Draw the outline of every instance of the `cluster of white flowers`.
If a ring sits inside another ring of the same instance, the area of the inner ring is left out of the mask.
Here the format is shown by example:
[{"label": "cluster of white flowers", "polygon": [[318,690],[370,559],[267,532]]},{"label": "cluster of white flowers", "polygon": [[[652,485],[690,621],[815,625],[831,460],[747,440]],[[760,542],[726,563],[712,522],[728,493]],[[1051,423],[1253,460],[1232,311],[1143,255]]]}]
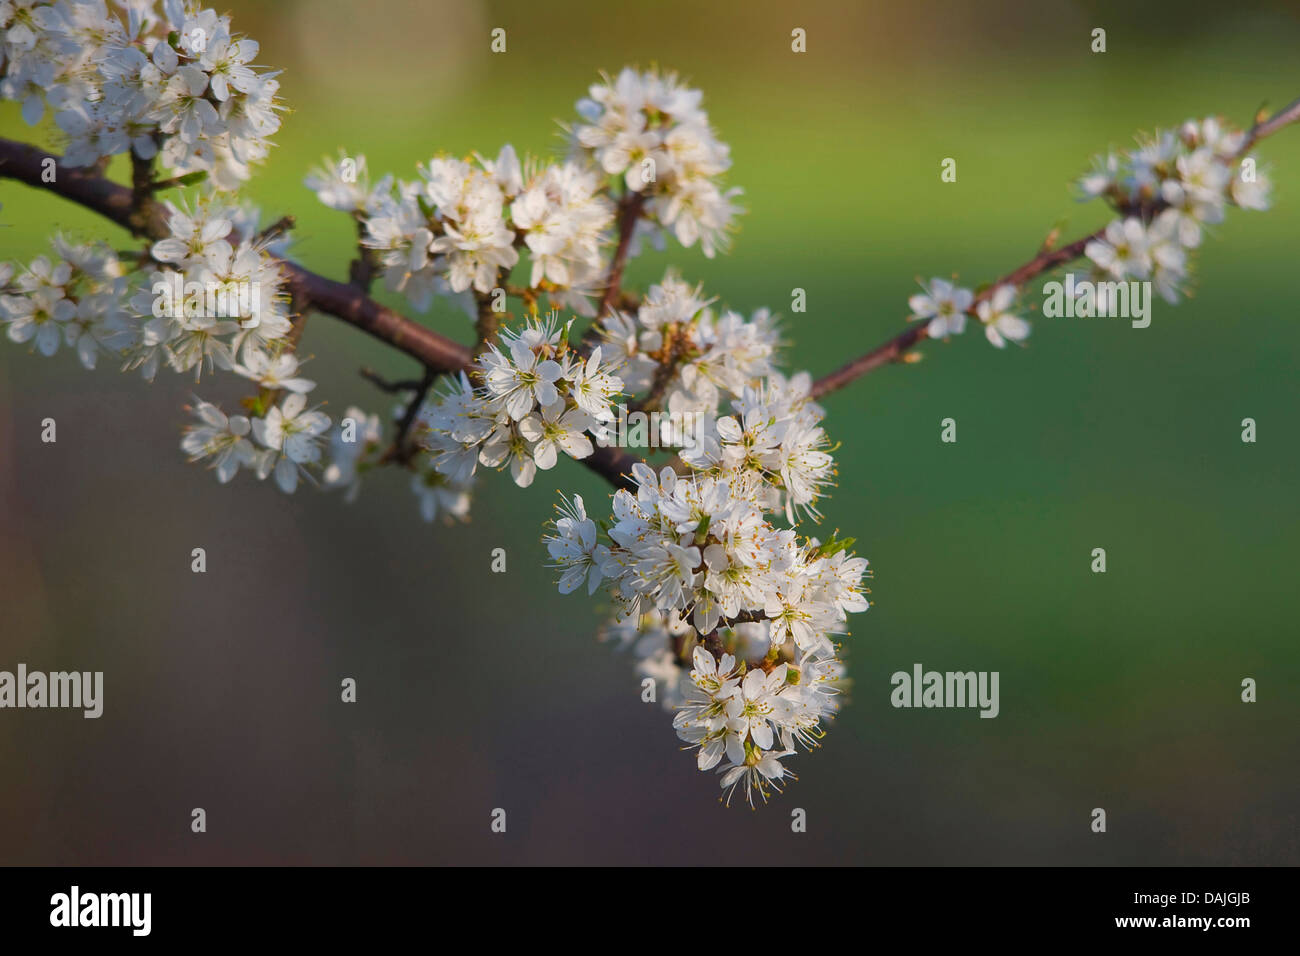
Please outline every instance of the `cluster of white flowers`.
[{"label": "cluster of white flowers", "polygon": [[910,321],[927,321],[926,332],[931,338],[939,338],[964,332],[968,315],[972,313],[982,322],[988,342],[1002,349],[1008,341],[1019,343],[1029,336],[1031,328],[1027,321],[1014,313],[1019,289],[1011,285],[999,285],[989,297],[976,303],[975,293],[948,280],[936,277],[921,285],[923,292],[909,297]]},{"label": "cluster of white flowers", "polygon": [[727,803],[740,783],[751,806],[756,795],[763,799],[794,775],[782,763],[801,746],[808,750],[818,745],[825,732],[822,725],[839,711],[839,696],[848,686],[843,663],[831,655],[805,654],[798,665],[780,661],[782,649],[772,650],[767,622],[749,622],[719,626],[714,637],[720,658],[700,644],[694,627],[676,613],[653,610],[610,623],[601,638],[631,649],[638,659],[637,675],[653,680],[661,703],[674,713],[673,725],[680,739],[697,752],[697,768],[703,772],[716,768]]},{"label": "cluster of white flowers", "polygon": [[[353,167],[344,174],[319,170],[307,181],[324,203],[359,214],[366,229],[365,244],[377,252],[389,289],[402,292],[417,309],[427,310],[435,293],[458,295],[471,291],[481,296],[494,292],[518,263],[521,249],[527,249],[531,258],[530,288],[550,292],[553,302],[592,315],[591,300],[603,275],[603,251],[613,219],[613,204],[600,194],[597,175],[577,164],[543,165],[530,158],[521,164],[512,146],[505,146],[494,161],[477,156],[466,159],[439,157],[420,167],[418,182],[384,180],[373,189],[358,188]],[[342,171],[349,160],[343,158],[337,168]]]},{"label": "cluster of white flowers", "polygon": [[779,788],[794,742],[815,743],[834,708],[835,683],[842,674],[836,643],[846,632],[847,614],[868,608],[863,582],[868,562],[847,552],[850,541],[802,537],[793,527],[798,516],[818,517],[817,504],[834,478],[834,463],[806,372],[787,378],[773,366],[779,332],[771,315],[762,309],[749,320],[729,310],[716,311],[703,293],[670,273],[631,311],[614,309],[599,322],[599,349],[631,394],[645,394],[662,411],[653,443],[679,449],[679,463],[656,471],[642,462],[631,466],[636,491],[617,490],[610,518],[597,524],[578,495],[563,502],[545,540],[561,593],[603,591],[618,610],[607,634],[636,648],[639,675],[654,678],[663,702],[678,711],[675,725],[681,738],[701,748],[699,769],[713,770],[726,754],[721,783],[728,792],[744,781],[750,800]]},{"label": "cluster of white flowers", "polygon": [[[621,489],[614,496],[612,522],[597,526],[579,495],[563,503],[546,541],[552,565],[560,571],[559,589],[566,594],[586,583],[589,594],[603,588],[619,610],[610,632],[623,644],[636,644],[641,673],[664,685],[664,703],[677,708],[674,725],[682,739],[699,748],[699,770],[713,770],[726,755],[721,784],[728,791],[745,780],[751,803],[754,793],[764,797],[787,773],[780,760],[794,752],[794,743],[814,746],[822,735],[821,722],[835,713],[834,695],[843,672],[835,641],[846,632],[848,613],[866,610],[867,560],[849,554],[850,541],[820,542],[769,522],[754,487],[696,473],[682,476],[666,466],[659,474],[640,462],[633,467],[637,493]],[[695,663],[687,681],[681,676],[686,659]]]},{"label": "cluster of white flowers", "polygon": [[629,192],[643,195],[649,217],[641,231],[670,230],[685,248],[698,242],[708,258],[726,247],[734,218],[741,211],[733,201],[741,190],[722,186],[721,178],[731,165],[729,147],[717,138],[701,105],[701,92],[681,84],[675,75],[624,69],[612,80],[607,77],[590,87],[589,96],[576,104],[581,121],[571,128],[574,153],[590,160],[607,175],[622,177]]},{"label": "cluster of white flowers", "polygon": [[[1226,127],[1220,119],[1189,120],[1177,131],[1162,131],[1140,139],[1136,150],[1119,153],[1113,151],[1094,159],[1091,170],[1078,182],[1084,199],[1102,198],[1120,215],[1084,247],[1084,254],[1093,266],[1090,278],[1104,283],[1125,280],[1149,281],[1166,302],[1177,303],[1189,278],[1190,252],[1200,245],[1204,226],[1222,222],[1229,204],[1252,210],[1269,209],[1271,182],[1253,155],[1242,155],[1246,133]],[[1021,342],[1030,335],[1030,324],[1015,312],[1020,289],[1010,284],[999,285],[983,297],[942,278],[934,278],[909,300],[910,321],[925,320],[927,335],[937,338],[964,332],[968,314],[980,319],[989,342],[1000,348],[1010,341]],[[1094,293],[1102,297],[1107,286],[1103,285]]]},{"label": "cluster of white flowers", "polygon": [[127,286],[127,271],[117,257],[104,243],[75,244],[58,234],[51,239],[55,258],[40,256],[19,270],[11,263],[0,263],[0,323],[11,342],[30,343],[34,350],[47,357],[56,354],[61,344],[74,349],[84,368],[94,369],[101,353],[117,354],[131,338],[130,327],[122,305]]},{"label": "cluster of white flowers", "polygon": [[[341,489],[345,502],[354,503],[360,492],[364,474],[381,465],[388,449],[380,416],[351,405],[336,424],[319,409],[307,409],[305,394],[280,389],[245,400],[251,415],[225,415],[211,403],[199,402],[193,409],[199,423],[186,429],[181,446],[192,462],[206,461],[221,483],[229,482],[243,466],[254,473],[260,481],[273,474],[278,487],[288,494],[295,491],[302,476],[327,489]],[[409,486],[422,519],[430,523],[440,516],[446,521],[467,519],[472,481],[460,482],[436,471],[428,455],[422,453],[412,457]]]},{"label": "cluster of white flowers", "polygon": [[102,0],[0,0],[0,98],[21,101],[26,122],[37,124],[48,105],[67,142],[63,162],[70,166],[83,166],[129,150],[142,161],[158,157],[162,165],[180,174],[204,172],[218,188],[233,189],[250,176],[250,167],[268,154],[268,138],[278,130],[275,75],[251,67],[260,47],[254,40],[231,33],[229,18],[189,1],[163,0],[160,13],[152,0],[134,0],[124,5],[125,21]]},{"label": "cluster of white flowers", "polygon": [[717,315],[700,292],[671,274],[652,287],[635,313],[614,311],[601,322],[602,349],[617,368],[631,394],[649,389],[665,360],[675,360],[669,377],[661,383],[666,414],[660,420],[656,443],[685,446],[680,457],[696,471],[747,485],[768,511],[783,506],[791,523],[799,510],[816,515],[815,503],[834,476],[834,461],[826,451],[829,444],[819,424],[825,411],[810,398],[811,378],[806,373],[787,379],[775,371],[772,361],[778,342],[778,329],[769,311],[759,309],[749,321],[729,309]]},{"label": "cluster of white flowers", "polygon": [[[306,395],[316,384],[300,374],[300,362],[289,335],[292,325],[282,275],[272,253],[284,239],[258,239],[256,209],[231,206],[209,197],[197,200],[192,208],[168,203],[170,236],[152,244],[145,260],[157,266],[146,273],[137,262],[123,261],[104,243],[75,244],[59,234],[52,237],[53,256],[42,256],[25,265],[0,262],[0,324],[9,339],[45,356],[55,355],[62,345],[74,350],[84,368],[95,369],[102,354],[153,381],[161,367],[180,373],[224,370],[255,383],[258,392],[242,401],[248,414],[225,415],[216,405],[200,400],[192,407],[198,423],[186,429],[180,446],[192,461],[206,461],[224,485],[243,467],[262,479],[274,475],[278,488],[292,494],[304,475],[328,488],[342,488],[346,501],[356,500],[363,473],[378,464],[384,451],[380,418],[352,407],[332,431],[326,414],[307,407]],[[439,515],[462,520],[469,512],[468,484],[454,482],[434,469],[432,459],[423,454],[412,461],[411,489],[421,515],[429,522]],[[585,395],[592,386],[589,376],[578,383]]]},{"label": "cluster of white flowers", "polygon": [[[428,206],[420,201],[419,188],[400,183],[395,197],[393,176],[387,175],[371,185],[365,155],[350,156],[343,150],[335,161],[327,159],[308,173],[304,183],[326,207],[351,214],[362,228],[368,246],[379,250],[389,287],[401,291],[420,309],[428,308],[435,290],[450,294],[453,286],[437,270],[448,262],[431,255],[433,243],[432,220],[427,218],[423,226],[417,225]],[[352,502],[359,492],[362,474],[376,465],[383,456],[382,427],[378,417],[350,407],[345,419],[364,424],[361,439],[336,430],[332,437],[332,460],[324,475],[326,486],[345,488],[345,500]],[[437,470],[434,457],[419,447],[409,462],[412,470],[410,485],[423,519],[431,523],[440,516],[449,521],[467,520],[474,480],[472,472],[453,477]],[[419,412],[427,418],[434,405],[425,404]],[[422,228],[427,234],[415,235]],[[464,256],[458,262],[469,263]]]},{"label": "cluster of white flowers", "polygon": [[[263,479],[274,473],[278,487],[292,493],[301,474],[322,464],[320,443],[330,421],[322,412],[307,409],[305,396],[316,384],[299,375],[299,358],[289,346],[290,321],[280,272],[264,241],[239,236],[235,227],[254,236],[256,211],[226,207],[210,199],[198,201],[192,211],[175,205],[169,208],[170,236],[152,244],[147,258],[160,267],[145,274],[134,262],[131,269],[104,243],[77,244],[58,234],[52,240],[54,257],[41,256],[21,268],[0,262],[0,324],[9,339],[50,357],[63,345],[74,350],[83,367],[93,369],[104,354],[151,380],[164,365],[177,373],[228,370],[256,383],[259,395],[245,401],[255,414],[227,416],[210,403],[200,401],[194,408],[199,424],[186,430],[181,447],[193,460],[208,459],[222,484],[229,481],[245,466]],[[210,306],[214,299],[233,311],[215,313]]]},{"label": "cluster of white flowers", "polygon": [[1080,190],[1086,198],[1101,197],[1122,216],[1107,225],[1104,236],[1088,243],[1084,253],[1094,265],[1094,277],[1101,279],[1150,281],[1168,303],[1177,302],[1187,283],[1190,253],[1200,245],[1204,227],[1222,222],[1229,204],[1252,210],[1269,209],[1271,183],[1253,155],[1241,155],[1247,134],[1225,126],[1217,117],[1188,121],[1177,131],[1161,131],[1140,140],[1137,149],[1119,154],[1112,152],[1094,160],[1093,170],[1080,181]]},{"label": "cluster of white flowers", "polygon": [[587,458],[595,450],[589,435],[600,434],[601,425],[613,418],[611,400],[623,392],[623,382],[604,361],[600,347],[584,358],[568,341],[569,327],[558,328],[553,320],[533,318],[521,329],[508,329],[482,354],[471,375],[462,374],[421,411],[420,437],[436,472],[462,486],[470,481],[479,465],[501,469],[508,467],[517,486],[528,487],[538,471],[553,468],[561,452],[574,459]]},{"label": "cluster of white flowers", "polygon": [[773,371],[762,384],[747,387],[731,403],[736,414],[706,418],[695,446],[681,453],[684,461],[704,473],[747,487],[766,512],[783,508],[788,522],[794,524],[797,513],[820,517],[816,504],[834,477],[834,460],[828,450],[830,444],[820,423],[825,411],[810,398],[811,376],[805,372],[788,379]]},{"label": "cluster of white flowers", "polygon": [[[755,794],[766,800],[770,788],[780,792],[783,779],[794,776],[781,761],[796,752],[796,743],[807,749],[817,746],[824,733],[820,724],[836,712],[844,665],[832,656],[805,655],[797,665],[765,659],[753,667],[725,652],[719,661],[701,646],[694,649],[684,700],[673,721],[680,739],[699,749],[697,764],[701,772],[717,767],[728,805],[736,786],[741,784],[752,807]],[[718,766],[725,755],[728,764]]]},{"label": "cluster of white flowers", "polygon": [[292,493],[298,486],[300,474],[309,474],[321,465],[323,436],[330,426],[330,418],[317,409],[308,409],[305,396],[299,393],[288,393],[261,416],[227,415],[211,403],[200,401],[192,409],[199,422],[187,428],[180,444],[192,461],[208,460],[221,483],[230,482],[242,467],[249,468],[261,481],[273,474],[277,485],[286,493]]},{"label": "cluster of white flowers", "polygon": [[572,128],[572,155],[564,162],[548,164],[527,156],[523,162],[509,144],[494,159],[439,157],[420,167],[416,182],[385,177],[372,188],[365,180],[365,157],[344,155],[311,172],[306,183],[327,206],[354,214],[365,226],[364,244],[378,257],[388,289],[402,293],[420,311],[428,310],[436,294],[457,297],[472,315],[477,307],[466,295],[482,298],[502,287],[525,252],[530,260],[526,289],[547,295],[551,306],[591,317],[606,277],[606,254],[612,245],[617,207],[613,177],[626,181],[625,195],[639,194],[644,200],[635,226],[634,248],[644,236],[656,241],[669,229],[685,247],[698,243],[708,257],[724,246],[738,210],[732,201],[739,190],[723,188],[720,177],[730,166],[728,146],[718,140],[701,108],[699,91],[682,86],[674,76],[624,70],[617,80],[596,84],[576,108],[583,120]]},{"label": "cluster of white flowers", "polygon": [[[598,327],[606,356],[620,365],[620,373],[629,392],[635,394],[649,389],[665,349],[665,335],[672,336],[671,346],[679,334],[702,338],[705,330],[715,325],[711,315],[703,314],[711,302],[701,297],[701,289],[691,287],[670,273],[658,284],[651,286],[634,313],[615,310],[603,317]],[[770,330],[755,324],[753,332],[765,349],[757,358],[759,374],[767,370],[766,361],[774,349],[775,342]],[[691,372],[689,378],[707,388],[712,377]],[[704,395],[698,400],[704,406],[710,396]],[[713,364],[727,366],[724,354],[722,362]],[[678,389],[689,394],[689,389]],[[734,324],[729,315],[728,324]]]},{"label": "cluster of white flowers", "polygon": [[134,338],[124,353],[127,368],[139,368],[145,379],[152,380],[163,363],[179,374],[193,370],[197,382],[204,370],[229,370],[258,383],[262,388],[305,393],[314,388],[314,383],[298,375],[298,358],[288,345],[292,324],[281,271],[265,240],[259,238],[249,225],[243,235],[235,231],[235,222],[256,222],[250,214],[209,199],[199,199],[191,210],[168,202],[170,236],[151,245],[150,256],[159,266],[131,298],[127,311],[137,321]]}]

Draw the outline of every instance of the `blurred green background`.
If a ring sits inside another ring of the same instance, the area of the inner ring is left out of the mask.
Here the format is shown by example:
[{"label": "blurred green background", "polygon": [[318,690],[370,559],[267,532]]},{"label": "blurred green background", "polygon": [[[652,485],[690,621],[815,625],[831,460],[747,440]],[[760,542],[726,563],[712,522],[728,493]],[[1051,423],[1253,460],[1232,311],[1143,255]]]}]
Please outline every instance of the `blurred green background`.
[{"label": "blurred green background", "polygon": [[[50,361],[0,341],[0,668],[104,670],[106,714],[95,722],[61,711],[0,711],[0,863],[688,863],[1227,864],[1300,862],[1296,617],[1297,237],[1300,233],[1300,128],[1261,145],[1276,182],[1274,211],[1232,214],[1202,246],[1194,298],[1175,308],[1158,301],[1148,330],[1119,321],[1038,319],[1027,349],[993,350],[978,333],[925,347],[921,364],[884,368],[826,401],[841,474],[824,523],[854,536],[875,570],[873,610],[858,619],[848,652],[855,689],[821,751],[791,761],[800,779],[764,810],[723,809],[657,707],[641,703],[630,661],[594,641],[601,613],[582,597],[556,594],[538,537],[558,487],[600,500],[608,491],[582,468],[561,466],[524,491],[489,473],[467,526],[424,526],[400,473],[375,475],[354,507],[308,490],[289,498],[244,476],[229,488],[184,461],[177,445],[193,383],[165,374],[151,387],[107,367],[85,374],[66,350]],[[1057,221],[1071,238],[1104,223],[1104,208],[1076,204],[1069,185],[1092,155],[1145,129],[1219,112],[1240,123],[1300,96],[1300,18],[1293,3],[970,3],[649,4],[230,1],[235,26],[262,42],[262,63],[282,67],[287,114],[269,165],[246,189],[268,216],[297,215],[296,253],[308,266],[341,277],[351,253],[351,224],[300,186],[306,168],[343,147],[402,177],[437,151],[560,150],[557,126],[599,71],[660,63],[700,86],[749,210],[729,257],[675,249],[634,262],[629,280],[642,288],[671,263],[735,309],[786,312],[790,366],[823,373],[898,331],[917,275],[988,281],[1027,259]],[[355,374],[362,364],[405,378],[412,365],[332,319],[314,318],[307,329],[308,372],[336,418],[351,402],[384,412],[389,404]],[[891,708],[889,675],[919,662],[929,669],[1000,671],[1002,714]],[[71,205],[0,180],[0,257],[31,259],[52,230],[127,240]],[[472,334],[465,317],[440,304],[424,321],[465,341]],[[0,135],[57,144],[0,104]],[[230,404],[240,386],[220,378],[198,393]],[[341,678],[357,678],[358,704],[339,703]],[[793,288],[808,290],[808,313],[788,315]],[[207,548],[208,574],[190,573],[190,549]],[[190,808],[207,809],[208,834],[190,833]],[[489,53],[489,30],[507,28],[507,53]],[[1089,832],[1091,808],[1107,809],[1108,833]],[[38,440],[43,417],[58,420],[58,444]],[[1108,53],[1090,53],[1090,31],[1108,29]],[[942,158],[958,159],[958,182],[939,182]],[[1259,703],[1240,703],[1242,678],[1258,681]],[[939,442],[943,417],[958,420],[957,444]],[[792,28],[808,30],[808,53],[790,53]],[[1108,573],[1089,572],[1092,548],[1107,549]],[[508,833],[489,833],[494,807],[508,810]],[[1240,442],[1242,418],[1257,419],[1259,442]],[[506,575],[488,572],[495,547],[509,553]],[[794,807],[808,811],[808,833],[789,832]]]}]

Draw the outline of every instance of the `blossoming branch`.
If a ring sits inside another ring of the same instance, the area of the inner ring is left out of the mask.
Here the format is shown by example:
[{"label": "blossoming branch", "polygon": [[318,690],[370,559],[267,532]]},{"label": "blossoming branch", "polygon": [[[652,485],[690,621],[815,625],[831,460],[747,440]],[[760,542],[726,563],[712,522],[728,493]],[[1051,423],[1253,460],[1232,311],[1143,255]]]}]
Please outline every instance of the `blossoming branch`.
[{"label": "blossoming branch", "polygon": [[[1182,296],[1204,231],[1233,208],[1268,209],[1269,181],[1252,151],[1258,141],[1300,117],[1300,101],[1242,131],[1209,117],[1142,138],[1133,150],[1102,155],[1080,182],[1081,195],[1107,202],[1116,217],[1101,230],[1060,247],[1049,241],[1029,262],[978,290],[936,277],[908,300],[910,322],[898,336],[821,379],[780,371],[778,322],[766,309],[746,316],[724,307],[672,270],[640,296],[621,287],[626,265],[647,243],[715,254],[728,248],[741,207],[726,178],[732,162],[696,91],[668,72],[626,70],[595,83],[577,105],[562,159],[521,156],[509,144],[491,157],[434,155],[408,178],[370,176],[365,157],[344,152],[306,175],[307,188],[354,223],[358,247],[346,283],[320,276],[292,261],[292,218],[267,224],[238,191],[264,161],[280,124],[277,74],[256,64],[261,48],[213,10],[179,0],[0,0],[0,98],[17,102],[30,125],[52,114],[63,155],[0,139],[0,175],[58,194],[99,213],[143,241],[133,253],[53,235],[50,254],[0,266],[0,321],[9,339],[47,357],[69,349],[87,370],[106,360],[151,381],[160,373],[233,376],[248,388],[237,409],[197,400],[180,448],[226,484],[244,471],[291,494],[305,481],[356,499],[367,476],[382,465],[405,469],[419,511],[427,521],[465,519],[481,474],[501,470],[522,488],[567,457],[603,475],[616,488],[608,512],[566,495],[543,540],[561,592],[599,593],[614,612],[603,636],[634,651],[637,673],[653,685],[702,771],[717,770],[728,803],[738,787],[751,804],[791,778],[787,758],[819,743],[847,685],[842,652],[850,615],[868,610],[867,560],[852,553],[852,539],[806,533],[837,473],[818,399],[930,339],[960,334],[974,320],[998,349],[1027,339],[1025,292],[1029,280],[1082,257],[1097,280],[1149,280],[1169,303]],[[383,392],[405,396],[393,418],[351,407],[337,422],[323,411],[298,354],[310,312],[336,316],[417,360],[420,376],[395,383],[364,372]],[[473,344],[450,340],[369,297],[376,281],[422,313],[442,299],[465,310]],[[651,448],[665,450],[654,466],[609,441],[625,431],[627,409],[653,423]],[[130,184],[105,178],[106,160],[130,156]]]}]

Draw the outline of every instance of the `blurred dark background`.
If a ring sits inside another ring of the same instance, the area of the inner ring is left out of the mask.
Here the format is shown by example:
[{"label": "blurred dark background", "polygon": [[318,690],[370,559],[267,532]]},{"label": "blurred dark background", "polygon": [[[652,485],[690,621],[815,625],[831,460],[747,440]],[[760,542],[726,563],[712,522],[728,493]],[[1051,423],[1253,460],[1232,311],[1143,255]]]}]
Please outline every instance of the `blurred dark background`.
[{"label": "blurred dark background", "polygon": [[[0,862],[37,864],[260,863],[494,863],[1271,864],[1300,862],[1296,616],[1297,326],[1300,128],[1261,145],[1277,184],[1271,213],[1233,213],[1202,246],[1195,298],[1175,308],[1156,303],[1153,323],[1038,319],[1028,349],[993,350],[976,333],[926,347],[923,363],[883,369],[826,402],[841,473],[824,525],[854,536],[875,570],[874,609],[858,619],[848,652],[855,689],[821,751],[791,761],[799,782],[761,811],[716,806],[716,781],[679,750],[666,713],[641,701],[629,659],[595,643],[601,613],[583,597],[556,594],[538,537],[558,487],[602,502],[607,490],[582,468],[561,466],[524,492],[494,473],[483,479],[470,525],[426,527],[400,473],[374,475],[355,506],[305,489],[290,498],[243,475],[229,488],[184,460],[177,446],[193,384],[166,373],[152,387],[108,367],[86,374],[66,350],[50,361],[0,341],[0,668],[104,670],[106,707],[99,721],[68,711],[0,711]],[[821,374],[899,330],[916,276],[959,274],[971,286],[1024,262],[1059,220],[1070,238],[1104,222],[1104,209],[1074,203],[1069,185],[1092,155],[1145,129],[1219,112],[1240,123],[1300,96],[1295,3],[937,3],[647,5],[229,0],[236,27],[261,41],[263,63],[282,67],[287,115],[269,166],[247,188],[270,218],[294,211],[299,258],[340,277],[350,256],[351,224],[300,186],[305,169],[342,146],[405,178],[437,151],[559,150],[556,127],[599,71],[658,62],[701,87],[750,208],[730,257],[678,250],[634,262],[629,278],[643,288],[671,262],[735,309],[787,312],[788,364]],[[356,376],[362,364],[404,378],[411,365],[327,317],[307,326],[308,372],[335,418],[352,402],[382,413],[390,403]],[[0,257],[31,260],[54,228],[128,245],[121,233],[59,200],[0,181]],[[918,662],[934,670],[999,670],[1002,714],[891,708],[889,674]],[[0,134],[55,145],[2,104]],[[465,340],[469,323],[442,304],[425,321]],[[228,377],[198,390],[230,407],[240,387]],[[809,312],[788,316],[792,288],[807,289]],[[940,444],[939,420],[957,418],[959,443]],[[487,33],[506,27],[509,52],[492,56]],[[1089,573],[1092,548],[1107,548],[1109,573]],[[939,183],[939,161],[958,159],[958,183]],[[808,54],[788,52],[793,27],[808,30]],[[1091,29],[1108,29],[1108,53],[1089,52]],[[1107,809],[1108,833],[1089,832],[1091,808]],[[342,678],[358,680],[358,703],[339,702]],[[1240,703],[1242,678],[1258,681],[1259,703]],[[39,442],[44,417],[58,420],[58,444]],[[508,573],[488,572],[495,547],[508,549]],[[1242,418],[1257,419],[1259,443],[1240,442]],[[208,833],[190,833],[192,807],[206,808]],[[488,831],[494,807],[508,810],[508,833]],[[808,810],[808,833],[789,832],[793,808]],[[193,547],[207,549],[207,574],[190,573]]]}]

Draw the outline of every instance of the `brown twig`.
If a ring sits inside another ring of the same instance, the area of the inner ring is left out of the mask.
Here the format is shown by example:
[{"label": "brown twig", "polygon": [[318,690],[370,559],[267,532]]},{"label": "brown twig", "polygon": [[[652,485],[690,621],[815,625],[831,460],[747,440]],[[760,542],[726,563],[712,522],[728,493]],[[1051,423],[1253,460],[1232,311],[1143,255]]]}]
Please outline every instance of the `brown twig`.
[{"label": "brown twig", "polygon": [[611,262],[603,294],[598,306],[597,321],[619,300],[623,275],[636,225],[644,209],[645,197],[643,193],[629,190],[619,201],[618,228],[618,240]]},{"label": "brown twig", "polygon": [[383,392],[393,394],[405,391],[414,391],[419,389],[422,383],[422,379],[410,379],[393,381],[385,379],[372,369],[367,367],[361,369],[359,373],[363,378]]},{"label": "brown twig", "polygon": [[1237,155],[1242,156],[1252,148],[1260,140],[1277,132],[1289,124],[1300,121],[1300,99],[1299,98],[1268,118],[1257,116],[1255,121],[1238,151]]},{"label": "brown twig", "polygon": [[492,296],[475,294],[477,318],[475,322],[476,342],[471,354],[476,359],[486,352],[496,343],[499,330],[501,314],[493,309]]},{"label": "brown twig", "polygon": [[414,424],[431,388],[439,374],[436,370],[426,368],[423,377],[416,387],[415,392],[400,419],[392,445],[380,458],[380,464],[394,461],[403,465],[409,465],[417,449],[410,439]]},{"label": "brown twig", "polygon": [[[129,215],[135,225],[146,225],[143,220],[144,206],[152,189],[155,173],[153,159],[142,159],[133,150],[130,155],[132,184]],[[99,175],[103,175],[103,170],[99,170]]]},{"label": "brown twig", "polygon": [[295,216],[285,215],[276,220],[258,233],[256,241],[268,244],[288,233],[296,224]]},{"label": "brown twig", "polygon": [[[918,321],[890,340],[814,382],[811,393],[815,397],[820,397],[841,388],[880,366],[899,360],[903,354],[927,337],[928,322]],[[1006,284],[1020,286],[1031,279],[1082,255],[1088,243],[1104,236],[1104,228],[1060,248],[1042,248],[1035,257],[977,294],[968,312],[973,315],[979,303],[990,298],[998,286]],[[1241,145],[1230,159],[1234,161],[1241,158],[1260,140],[1295,122],[1300,121],[1300,98],[1270,117],[1257,119],[1245,136]],[[1145,211],[1153,212],[1156,207]]]},{"label": "brown twig", "polygon": [[684,357],[690,344],[688,336],[682,335],[676,322],[666,325],[664,332],[664,340],[658,364],[655,370],[651,385],[645,396],[631,405],[631,411],[646,411],[658,408]]},{"label": "brown twig", "polygon": [[831,373],[815,381],[812,387],[812,397],[817,398],[841,388],[878,367],[899,360],[903,353],[927,337],[928,322],[916,322],[907,326],[903,332],[869,352],[853,360]]},{"label": "brown twig", "polygon": [[356,225],[358,257],[349,264],[349,282],[362,291],[368,293],[379,268],[379,262],[374,250],[363,243],[366,233],[364,221],[359,213],[356,216]]}]

